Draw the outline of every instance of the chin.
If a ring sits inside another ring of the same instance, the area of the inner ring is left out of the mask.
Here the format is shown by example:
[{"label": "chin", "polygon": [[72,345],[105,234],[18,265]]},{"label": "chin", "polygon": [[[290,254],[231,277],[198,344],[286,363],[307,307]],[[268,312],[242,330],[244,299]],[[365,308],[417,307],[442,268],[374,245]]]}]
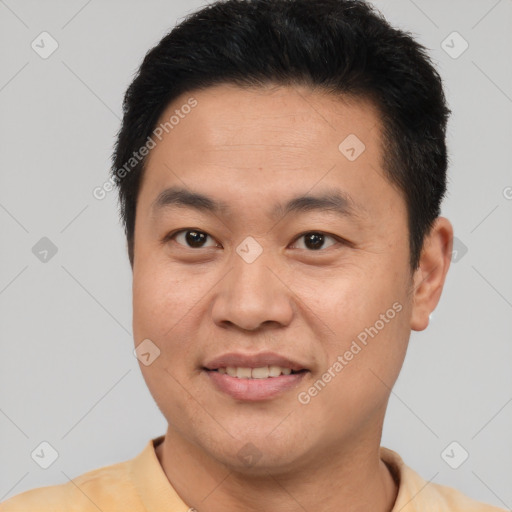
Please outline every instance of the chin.
[{"label": "chin", "polygon": [[269,474],[275,475],[282,474],[297,470],[297,458],[301,457],[296,451],[296,446],[284,447],[285,446],[276,447],[267,445],[263,451],[255,444],[248,440],[240,449],[227,453],[223,453],[217,460],[227,467],[230,471],[246,475],[267,477],[268,479]]},{"label": "chin", "polygon": [[229,432],[233,437],[225,432],[217,438],[199,436],[199,445],[201,449],[218,462],[227,467],[231,471],[252,476],[286,473],[292,470],[296,471],[299,460],[305,458],[304,436],[297,437],[294,433],[282,430],[278,435],[269,435],[283,419],[281,418],[272,422],[268,422],[257,430],[247,428],[247,421],[244,426],[240,422],[237,429],[230,428]]}]

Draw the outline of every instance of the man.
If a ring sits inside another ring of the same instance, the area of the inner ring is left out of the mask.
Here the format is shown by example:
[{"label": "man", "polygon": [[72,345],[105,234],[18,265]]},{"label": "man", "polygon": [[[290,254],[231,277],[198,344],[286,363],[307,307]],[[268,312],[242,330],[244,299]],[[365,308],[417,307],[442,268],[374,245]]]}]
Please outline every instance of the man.
[{"label": "man", "polygon": [[146,57],[125,98],[123,123],[116,146],[113,175],[118,185],[133,274],[133,322],[135,343],[145,381],[169,425],[165,435],[151,441],[136,459],[86,473],[67,484],[28,491],[6,502],[1,510],[105,510],[200,512],[280,510],[287,511],[490,511],[499,509],[470,500],[454,489],[427,482],[403,463],[399,455],[379,445],[389,394],[402,366],[411,330],[424,330],[439,300],[450,261],[453,233],[450,221],[438,215],[446,184],[445,128],[448,115],[440,79],[421,46],[405,33],[394,29],[365,3],[351,0],[230,0],[209,5],[177,26]]}]

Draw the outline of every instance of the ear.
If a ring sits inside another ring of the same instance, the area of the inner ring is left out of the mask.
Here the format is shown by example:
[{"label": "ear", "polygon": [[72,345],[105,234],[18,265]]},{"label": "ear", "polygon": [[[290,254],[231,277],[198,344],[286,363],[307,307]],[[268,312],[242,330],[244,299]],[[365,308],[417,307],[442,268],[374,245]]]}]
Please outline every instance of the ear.
[{"label": "ear", "polygon": [[429,234],[425,237],[418,267],[414,272],[413,283],[414,283],[411,320],[411,329],[418,331],[424,330],[428,326],[429,316],[438,304],[445,281],[446,275],[451,261],[453,241],[453,228],[449,220],[443,217],[438,217],[434,223]]}]

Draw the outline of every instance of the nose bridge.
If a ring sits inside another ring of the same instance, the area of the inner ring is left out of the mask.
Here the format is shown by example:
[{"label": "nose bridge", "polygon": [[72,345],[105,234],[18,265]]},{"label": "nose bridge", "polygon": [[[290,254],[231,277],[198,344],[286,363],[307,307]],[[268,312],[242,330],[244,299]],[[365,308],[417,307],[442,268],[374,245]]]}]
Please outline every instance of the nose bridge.
[{"label": "nose bridge", "polygon": [[278,278],[279,273],[276,264],[276,259],[267,248],[265,249],[257,242],[249,237],[236,248],[231,257],[231,270],[222,282],[212,310],[213,320],[217,323],[231,323],[247,330],[255,330],[262,324],[266,322],[273,322],[285,325],[290,322],[293,312],[288,289]]}]

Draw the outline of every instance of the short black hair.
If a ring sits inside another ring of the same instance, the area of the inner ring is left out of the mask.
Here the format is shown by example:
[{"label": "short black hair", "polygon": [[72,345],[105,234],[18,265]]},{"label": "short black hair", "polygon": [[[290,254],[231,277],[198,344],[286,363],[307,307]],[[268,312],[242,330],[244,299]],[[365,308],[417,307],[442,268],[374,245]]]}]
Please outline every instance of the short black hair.
[{"label": "short black hair", "polygon": [[271,85],[305,85],[335,94],[370,100],[377,107],[383,129],[382,166],[387,177],[403,194],[407,206],[411,270],[417,269],[425,236],[440,213],[440,205],[446,191],[446,172],[448,161],[445,139],[446,125],[450,112],[447,106],[440,77],[428,56],[425,47],[414,40],[411,34],[394,28],[367,2],[356,0],[219,0],[186,17],[147,53],[124,98],[123,119],[114,150],[112,175],[119,188],[120,212],[126,233],[130,262],[132,266],[136,206],[145,160],[139,156],[133,161],[133,155],[148,141],[164,109],[181,94],[221,84],[232,84],[244,87]]}]

